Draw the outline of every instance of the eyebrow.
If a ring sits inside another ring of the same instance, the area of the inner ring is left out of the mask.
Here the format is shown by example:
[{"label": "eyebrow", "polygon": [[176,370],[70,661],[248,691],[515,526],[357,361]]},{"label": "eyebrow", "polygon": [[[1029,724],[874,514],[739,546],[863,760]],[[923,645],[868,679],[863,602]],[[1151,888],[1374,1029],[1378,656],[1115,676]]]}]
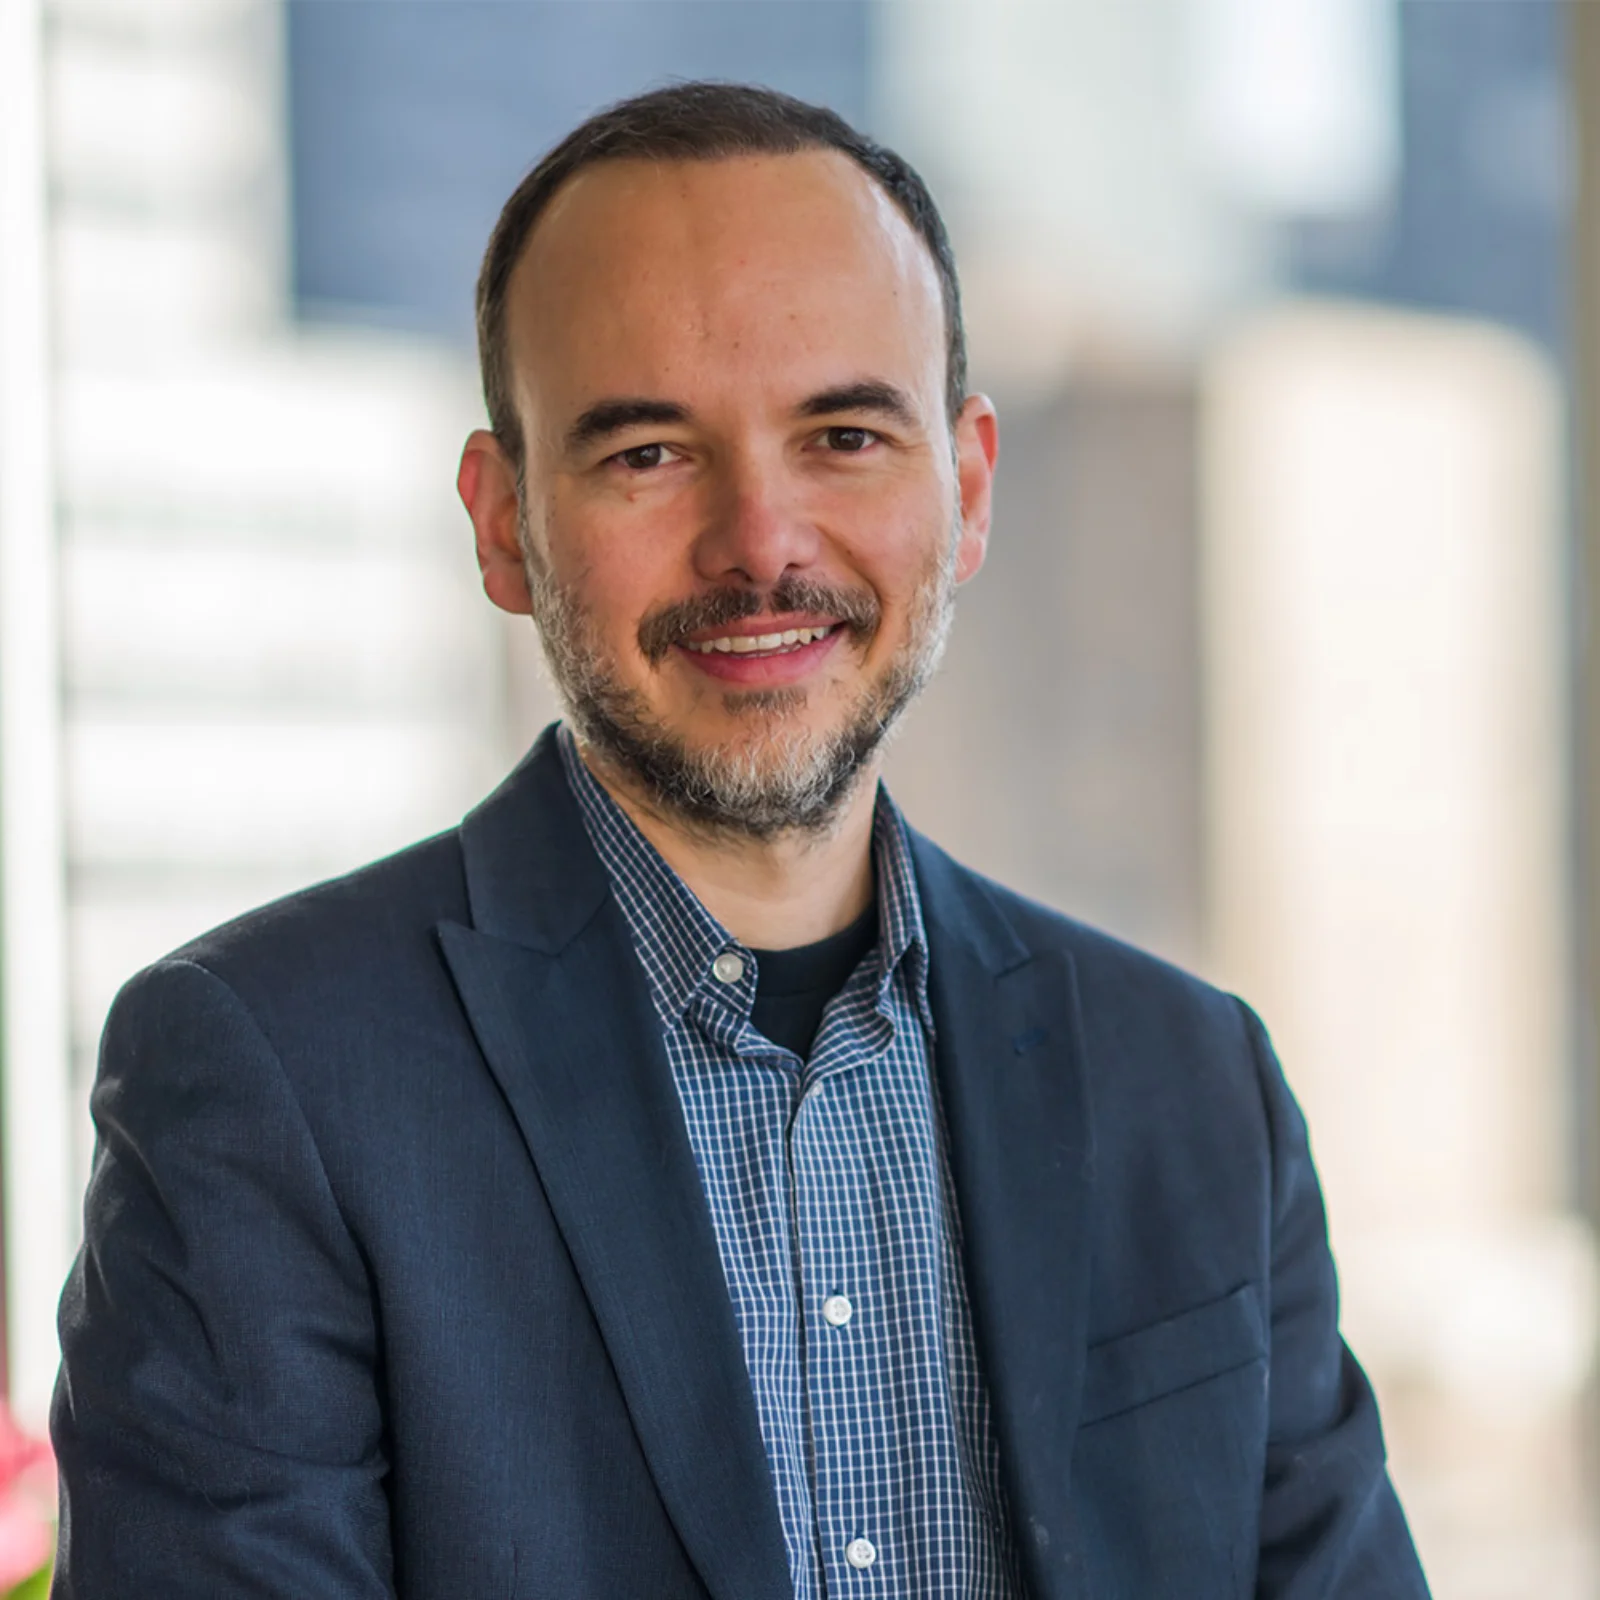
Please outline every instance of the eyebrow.
[{"label": "eyebrow", "polygon": [[915,409],[906,393],[890,383],[876,380],[865,380],[824,390],[809,397],[797,408],[800,415],[812,417],[854,412],[873,413],[913,427],[918,419]]},{"label": "eyebrow", "polygon": [[655,399],[630,397],[603,399],[585,410],[568,430],[566,437],[567,450],[574,452],[631,427],[644,424],[673,424],[687,421],[690,416],[688,409],[678,403]]}]

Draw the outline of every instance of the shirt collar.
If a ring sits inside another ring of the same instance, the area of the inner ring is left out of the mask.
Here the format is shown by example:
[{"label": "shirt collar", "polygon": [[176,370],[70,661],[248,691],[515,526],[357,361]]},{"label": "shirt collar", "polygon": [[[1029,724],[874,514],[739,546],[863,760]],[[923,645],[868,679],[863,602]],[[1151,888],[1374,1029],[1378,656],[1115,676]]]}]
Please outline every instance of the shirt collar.
[{"label": "shirt collar", "polygon": [[[638,951],[659,1014],[668,1025],[681,1019],[696,995],[704,995],[747,1016],[754,997],[755,962],[747,960],[742,980],[732,985],[715,980],[711,964],[728,950],[749,955],[706,908],[589,771],[565,722],[556,734],[563,765],[589,837],[606,870]],[[935,1032],[928,996],[928,959],[926,933],[904,819],[881,783],[874,812],[873,845],[879,925],[879,1000],[900,967],[929,1037]]]}]

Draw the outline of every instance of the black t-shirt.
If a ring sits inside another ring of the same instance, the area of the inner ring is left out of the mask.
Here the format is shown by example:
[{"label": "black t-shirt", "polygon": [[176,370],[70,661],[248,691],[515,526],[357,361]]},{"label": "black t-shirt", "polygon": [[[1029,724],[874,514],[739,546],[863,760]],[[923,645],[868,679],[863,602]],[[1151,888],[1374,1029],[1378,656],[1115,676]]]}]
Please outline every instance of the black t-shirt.
[{"label": "black t-shirt", "polygon": [[877,909],[875,903],[845,929],[811,945],[782,950],[753,950],[758,966],[758,984],[752,1012],[753,1025],[769,1040],[807,1060],[828,1002],[844,987],[862,959],[877,941]]}]

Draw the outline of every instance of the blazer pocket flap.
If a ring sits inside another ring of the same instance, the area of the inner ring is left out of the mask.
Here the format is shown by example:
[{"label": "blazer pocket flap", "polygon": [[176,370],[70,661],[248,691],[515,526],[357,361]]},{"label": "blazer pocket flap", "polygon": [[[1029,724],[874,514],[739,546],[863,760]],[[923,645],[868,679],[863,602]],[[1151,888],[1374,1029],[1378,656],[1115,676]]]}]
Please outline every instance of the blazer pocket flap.
[{"label": "blazer pocket flap", "polygon": [[1253,1285],[1247,1284],[1223,1297],[1091,1348],[1087,1351],[1079,1426],[1086,1426],[1265,1358],[1267,1351],[1259,1294]]}]

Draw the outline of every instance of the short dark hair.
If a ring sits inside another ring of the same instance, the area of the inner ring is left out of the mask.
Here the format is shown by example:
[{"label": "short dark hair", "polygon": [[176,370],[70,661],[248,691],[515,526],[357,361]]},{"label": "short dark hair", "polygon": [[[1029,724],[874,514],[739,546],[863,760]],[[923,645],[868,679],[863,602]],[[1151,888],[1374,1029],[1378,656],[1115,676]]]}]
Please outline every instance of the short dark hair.
[{"label": "short dark hair", "polygon": [[924,182],[905,159],[857,131],[837,113],[764,87],[698,80],[658,89],[621,101],[586,120],[545,155],[509,197],[491,234],[476,285],[476,321],[483,389],[491,427],[513,462],[522,463],[522,439],[511,395],[506,343],[506,301],[510,280],[533,228],[559,188],[582,168],[613,160],[693,161],[762,154],[791,154],[813,149],[836,150],[848,156],[882,186],[927,246],[940,280],[946,331],[946,402],[952,422],[966,399],[966,354],[957,272],[946,227]]}]

